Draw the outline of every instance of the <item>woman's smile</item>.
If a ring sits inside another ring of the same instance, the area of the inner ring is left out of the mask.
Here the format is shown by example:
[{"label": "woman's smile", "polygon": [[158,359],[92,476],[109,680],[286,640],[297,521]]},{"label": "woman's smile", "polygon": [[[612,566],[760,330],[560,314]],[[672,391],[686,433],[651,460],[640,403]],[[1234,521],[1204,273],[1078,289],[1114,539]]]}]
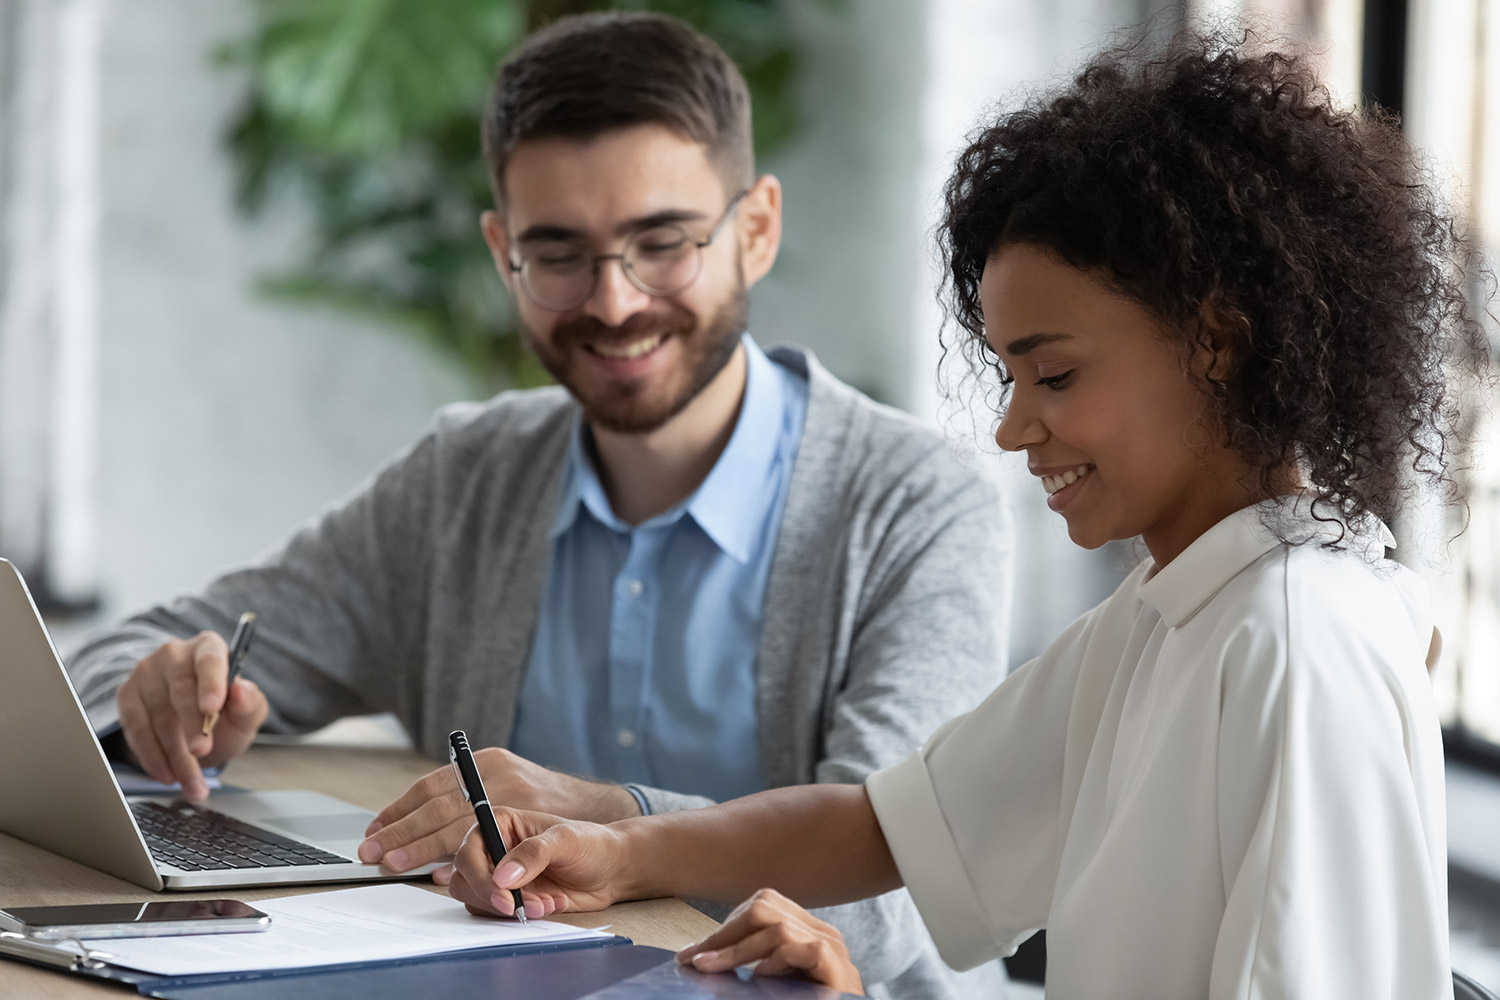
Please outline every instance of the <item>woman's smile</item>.
[{"label": "woman's smile", "polygon": [[1095,468],[1092,464],[1085,463],[1059,471],[1041,472],[1035,470],[1033,474],[1038,476],[1044,489],[1048,495],[1047,503],[1050,509],[1059,512],[1070,502],[1082,486],[1084,480],[1092,474]]}]

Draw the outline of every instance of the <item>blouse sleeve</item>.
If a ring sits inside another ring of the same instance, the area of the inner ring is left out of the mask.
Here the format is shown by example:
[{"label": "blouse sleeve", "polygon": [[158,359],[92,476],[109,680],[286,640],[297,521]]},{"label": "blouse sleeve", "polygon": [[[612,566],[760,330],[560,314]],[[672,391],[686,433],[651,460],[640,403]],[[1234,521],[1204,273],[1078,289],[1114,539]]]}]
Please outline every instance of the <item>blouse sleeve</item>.
[{"label": "blouse sleeve", "polygon": [[1432,627],[1396,596],[1396,589],[1371,578],[1366,587],[1333,595],[1294,570],[1288,574],[1286,644],[1245,639],[1229,648],[1242,662],[1226,663],[1219,746],[1220,832],[1226,907],[1213,959],[1210,995],[1215,1000],[1290,997],[1370,1000],[1451,997],[1447,931],[1446,868],[1441,741],[1424,661]]},{"label": "blouse sleeve", "polygon": [[1056,879],[1061,842],[1073,798],[1066,794],[1065,748],[1081,655],[1092,630],[1092,613],[1079,621],[1040,657],[1019,668],[973,711],[948,722],[912,758],[867,778],[867,791],[900,873],[945,962],[960,971],[1011,952],[1046,921]]}]

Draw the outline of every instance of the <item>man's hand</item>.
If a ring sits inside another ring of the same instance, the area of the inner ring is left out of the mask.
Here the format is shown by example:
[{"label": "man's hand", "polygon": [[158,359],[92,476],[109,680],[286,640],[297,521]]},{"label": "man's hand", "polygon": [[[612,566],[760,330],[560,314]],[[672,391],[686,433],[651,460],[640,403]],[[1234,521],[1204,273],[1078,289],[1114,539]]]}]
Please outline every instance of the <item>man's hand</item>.
[{"label": "man's hand", "polygon": [[679,961],[703,972],[724,972],[757,961],[756,976],[798,976],[832,987],[844,993],[863,995],[862,981],[839,931],[773,889],[761,889],[735,909],[717,931],[701,942],[677,953]]},{"label": "man's hand", "polygon": [[476,825],[456,850],[449,892],[475,915],[514,915],[513,888],[522,888],[527,918],[541,918],[558,912],[601,910],[626,894],[622,873],[628,868],[625,841],[615,828],[592,823],[574,822],[539,813],[497,808],[496,817],[504,843],[512,846],[497,866],[491,864]]},{"label": "man's hand", "polygon": [[[268,701],[254,683],[240,677],[226,690],[229,652],[221,635],[206,630],[189,640],[169,640],[139,663],[117,693],[118,716],[127,746],[139,766],[156,780],[165,783],[180,782],[185,798],[201,802],[209,793],[201,768],[220,765],[245,751],[268,715]],[[204,717],[218,711],[219,719],[211,734],[202,733]]]},{"label": "man's hand", "polygon": [[[406,871],[454,853],[474,823],[474,812],[463,796],[451,766],[443,766],[423,776],[373,820],[358,851],[361,861],[380,864],[392,871]],[[641,815],[634,796],[621,786],[589,781],[549,770],[504,749],[487,747],[473,754],[492,806],[529,810],[566,818],[605,823]],[[446,866],[434,872],[434,879],[443,885],[452,874]]]}]

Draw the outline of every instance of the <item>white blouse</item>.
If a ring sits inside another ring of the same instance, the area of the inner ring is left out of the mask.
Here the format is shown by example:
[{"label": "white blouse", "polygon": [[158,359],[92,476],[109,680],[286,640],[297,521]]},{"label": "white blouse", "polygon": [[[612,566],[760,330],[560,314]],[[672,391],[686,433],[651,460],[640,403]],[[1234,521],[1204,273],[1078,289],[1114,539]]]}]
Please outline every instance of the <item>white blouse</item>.
[{"label": "white blouse", "polygon": [[1404,567],[1310,544],[1282,545],[1265,532],[1254,507],[1223,520],[1155,575],[1149,560],[1039,657],[1016,671],[973,712],[945,724],[913,758],[868,778],[868,792],[897,865],[946,961],[962,969],[1010,952],[1037,928],[1048,928],[1047,1000],[1284,998],[1398,1000],[1450,997],[1442,747],[1425,661],[1436,640],[1424,586]]}]

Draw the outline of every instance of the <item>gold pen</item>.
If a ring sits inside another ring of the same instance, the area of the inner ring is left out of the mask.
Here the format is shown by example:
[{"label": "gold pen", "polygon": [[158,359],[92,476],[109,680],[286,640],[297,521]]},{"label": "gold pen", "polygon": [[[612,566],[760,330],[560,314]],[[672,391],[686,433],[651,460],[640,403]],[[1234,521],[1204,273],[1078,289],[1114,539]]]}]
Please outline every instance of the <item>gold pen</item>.
[{"label": "gold pen", "polygon": [[[254,612],[245,612],[240,617],[231,642],[228,656],[229,668],[226,686],[226,701],[229,688],[240,673],[243,661],[249,650],[251,639],[255,630],[257,617]],[[215,710],[203,717],[202,733],[207,736],[211,733],[219,718],[219,711]]]}]

